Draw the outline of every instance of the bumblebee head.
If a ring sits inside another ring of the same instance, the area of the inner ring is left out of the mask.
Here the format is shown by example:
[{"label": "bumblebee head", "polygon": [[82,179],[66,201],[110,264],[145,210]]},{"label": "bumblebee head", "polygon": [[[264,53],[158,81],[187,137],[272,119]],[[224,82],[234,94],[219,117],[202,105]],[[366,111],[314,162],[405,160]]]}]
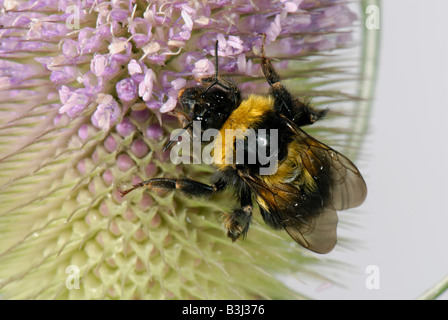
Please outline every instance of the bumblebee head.
[{"label": "bumblebee head", "polygon": [[201,121],[201,128],[204,130],[211,128],[220,129],[232,112],[237,108],[241,101],[240,94],[236,86],[228,80],[212,82],[208,85],[207,79],[200,81],[204,84],[202,85],[190,87],[182,91],[180,94],[179,100],[185,112],[188,113],[192,121]]},{"label": "bumblebee head", "polygon": [[212,76],[205,76],[199,79],[200,85],[191,87],[184,90],[179,94],[179,100],[185,112],[188,113],[192,121],[201,121],[201,127],[203,131],[210,128],[220,129],[233,111],[238,107],[241,102],[241,97],[240,92],[236,84],[229,79],[225,78],[219,77],[218,72],[218,40],[215,41],[215,74]]}]

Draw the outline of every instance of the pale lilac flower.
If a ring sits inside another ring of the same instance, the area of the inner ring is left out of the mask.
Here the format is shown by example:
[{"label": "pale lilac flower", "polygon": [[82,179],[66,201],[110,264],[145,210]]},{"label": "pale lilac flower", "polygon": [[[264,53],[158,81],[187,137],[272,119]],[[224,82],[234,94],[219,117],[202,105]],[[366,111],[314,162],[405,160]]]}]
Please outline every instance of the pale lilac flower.
[{"label": "pale lilac flower", "polygon": [[116,89],[119,99],[124,102],[129,102],[135,100],[137,97],[137,87],[133,79],[129,78],[127,78],[118,82],[116,86]]},{"label": "pale lilac flower", "polygon": [[281,15],[279,14],[277,15],[276,15],[273,22],[271,22],[265,33],[266,33],[266,36],[267,40],[271,41],[275,41],[279,35],[281,31]]},{"label": "pale lilac flower", "polygon": [[[348,99],[344,92],[328,90],[320,94],[311,77],[342,73],[322,62],[312,62],[312,68],[297,58],[330,53],[337,56],[338,49],[350,45],[356,16],[346,3],[333,0],[196,0],[186,1],[84,0],[0,0],[0,223],[1,227],[0,256],[0,296],[5,298],[158,299],[166,298],[235,299],[296,298],[298,294],[289,289],[272,275],[286,272],[307,271],[312,260],[280,237],[258,226],[251,229],[248,239],[235,243],[229,242],[215,213],[229,209],[229,195],[208,201],[199,199],[188,200],[178,193],[137,192],[126,199],[121,198],[118,189],[155,176],[205,178],[211,167],[181,167],[169,162],[168,153],[162,150],[177,122],[166,114],[178,106],[178,94],[184,88],[195,83],[195,77],[215,73],[214,43],[218,40],[219,74],[234,77],[245,92],[264,92],[268,90],[259,66],[261,32],[267,36],[267,52],[281,76],[293,81],[295,93],[325,97],[331,101]],[[80,274],[80,290],[69,289],[66,284],[68,266],[78,267]]]},{"label": "pale lilac flower", "polygon": [[108,94],[102,94],[98,96],[97,102],[99,103],[97,108],[95,112],[93,113],[92,118],[92,124],[96,127],[100,129],[107,130],[120,118],[121,114],[121,110],[119,107],[118,103],[114,100],[112,96]]},{"label": "pale lilac flower", "polygon": [[168,95],[167,93],[168,98],[166,102],[162,104],[162,105],[160,108],[160,112],[164,113],[172,110],[176,107],[177,101],[177,91],[173,89],[173,90],[168,91]]},{"label": "pale lilac flower", "polygon": [[186,80],[182,78],[178,78],[178,79],[171,81],[171,85],[174,90],[178,91],[183,88],[186,84]]},{"label": "pale lilac flower", "polygon": [[143,81],[139,83],[138,92],[139,96],[141,97],[143,101],[149,101],[151,97],[153,89],[154,84],[155,74],[152,69],[148,69],[144,77]]},{"label": "pale lilac flower", "polygon": [[192,70],[192,72],[196,77],[200,77],[206,75],[212,74],[216,71],[213,70],[215,69],[214,65],[210,60],[206,59],[202,59],[195,62],[194,67]]},{"label": "pale lilac flower", "polygon": [[67,86],[62,85],[59,91],[59,97],[62,104],[61,108],[59,108],[59,113],[64,114],[62,113],[67,113],[70,117],[74,117],[81,113],[87,106],[90,100],[88,94],[85,93],[85,89],[77,89],[73,91]]},{"label": "pale lilac flower", "polygon": [[141,66],[135,59],[131,59],[128,65],[128,69],[129,75],[133,76],[133,75],[137,74],[141,74],[143,71]]},{"label": "pale lilac flower", "polygon": [[107,66],[108,66],[109,62],[106,56],[101,54],[95,54],[91,62],[90,70],[98,77],[102,76],[103,75],[105,71]]}]

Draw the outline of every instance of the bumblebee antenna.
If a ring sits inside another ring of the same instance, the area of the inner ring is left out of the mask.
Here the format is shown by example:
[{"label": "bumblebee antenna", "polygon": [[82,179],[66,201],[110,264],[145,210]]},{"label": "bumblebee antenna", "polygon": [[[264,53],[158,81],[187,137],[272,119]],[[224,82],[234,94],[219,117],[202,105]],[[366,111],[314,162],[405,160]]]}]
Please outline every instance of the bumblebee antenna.
[{"label": "bumblebee antenna", "polygon": [[180,136],[187,130],[192,126],[193,122],[189,122],[186,126],[182,128],[176,136],[167,143],[167,144],[163,149],[163,151],[166,151],[172,143],[174,143],[178,138]]},{"label": "bumblebee antenna", "polygon": [[215,81],[218,82],[218,40],[216,40],[215,45]]},{"label": "bumblebee antenna", "polygon": [[230,88],[220,82],[219,83],[218,76],[218,40],[216,40],[215,45],[215,77],[212,83],[206,88],[202,94],[203,95],[207,93],[212,87],[218,84],[222,87],[227,90],[230,90]]}]

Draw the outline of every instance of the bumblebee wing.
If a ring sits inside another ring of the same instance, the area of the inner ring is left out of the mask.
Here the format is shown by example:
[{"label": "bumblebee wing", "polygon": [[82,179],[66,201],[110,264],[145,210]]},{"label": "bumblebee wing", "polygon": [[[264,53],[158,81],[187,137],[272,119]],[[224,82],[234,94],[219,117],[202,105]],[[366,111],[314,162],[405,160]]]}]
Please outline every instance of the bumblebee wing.
[{"label": "bumblebee wing", "polygon": [[[310,136],[293,123],[288,121],[288,125],[295,131],[297,140],[304,148],[300,155],[301,164],[313,178],[317,187],[313,192],[307,193],[302,192],[300,199],[307,198],[299,204],[306,215],[301,222],[289,224],[284,227],[290,236],[301,245],[315,252],[324,253],[331,251],[337,242],[337,227],[338,219],[336,211],[356,207],[363,203],[367,194],[367,187],[362,176],[354,164],[345,156]],[[286,213],[287,217],[291,217],[291,213]]]},{"label": "bumblebee wing", "polygon": [[[241,176],[251,187],[257,196],[257,201],[261,208],[261,213],[266,223],[275,228],[284,228],[293,239],[305,248],[320,253],[326,253],[332,250],[336,243],[337,237],[336,233],[338,220],[336,210],[341,210],[358,206],[364,201],[367,193],[367,188],[363,178],[354,164],[346,157],[310,136],[292,122],[287,121],[288,125],[295,132],[298,162],[302,172],[292,181],[286,180],[279,174],[271,180],[277,181],[274,187],[265,183],[263,176]],[[304,179],[305,174],[309,180]]]},{"label": "bumblebee wing", "polygon": [[336,210],[342,210],[359,206],[364,202],[367,194],[367,186],[362,176],[355,165],[345,156],[310,136],[292,122],[288,121],[290,128],[295,131],[297,140],[300,145],[304,146],[304,150],[301,153],[301,162],[303,166],[314,178],[318,187],[318,191],[321,195],[324,202],[324,207],[331,207]]},{"label": "bumblebee wing", "polygon": [[330,208],[322,208],[321,212],[315,216],[309,219],[308,223],[292,223],[284,227],[288,234],[298,243],[302,246],[317,253],[328,253],[333,249],[337,241],[337,230],[338,218],[335,210]]},{"label": "bumblebee wing", "polygon": [[272,227],[277,228],[284,228],[293,239],[302,246],[312,251],[319,253],[327,253],[333,249],[337,240],[337,234],[336,234],[338,219],[336,212],[333,208],[321,206],[322,202],[319,196],[308,196],[294,186],[286,184],[281,184],[274,191],[266,185],[261,179],[251,176],[241,177],[249,184],[256,194],[262,216],[266,223]]}]

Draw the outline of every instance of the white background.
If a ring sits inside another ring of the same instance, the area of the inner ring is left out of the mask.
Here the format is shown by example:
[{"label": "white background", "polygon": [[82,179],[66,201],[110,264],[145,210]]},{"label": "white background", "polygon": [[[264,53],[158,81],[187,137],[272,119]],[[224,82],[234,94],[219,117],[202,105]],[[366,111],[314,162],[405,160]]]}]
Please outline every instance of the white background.
[{"label": "white background", "polygon": [[[407,0],[386,0],[381,3],[381,48],[378,78],[368,136],[360,158],[356,162],[368,185],[368,198],[361,207],[339,214],[341,226],[338,230],[339,236],[352,239],[357,248],[349,249],[339,246],[325,257],[353,265],[352,269],[334,269],[334,273],[345,288],[321,281],[289,282],[291,286],[315,299],[416,299],[448,274],[448,53],[448,1],[440,0],[413,1]],[[365,272],[368,265],[376,265],[379,269],[380,289],[367,289],[365,282],[369,275]],[[351,222],[357,223],[358,227],[346,227]],[[446,292],[440,299],[448,299]]]}]

